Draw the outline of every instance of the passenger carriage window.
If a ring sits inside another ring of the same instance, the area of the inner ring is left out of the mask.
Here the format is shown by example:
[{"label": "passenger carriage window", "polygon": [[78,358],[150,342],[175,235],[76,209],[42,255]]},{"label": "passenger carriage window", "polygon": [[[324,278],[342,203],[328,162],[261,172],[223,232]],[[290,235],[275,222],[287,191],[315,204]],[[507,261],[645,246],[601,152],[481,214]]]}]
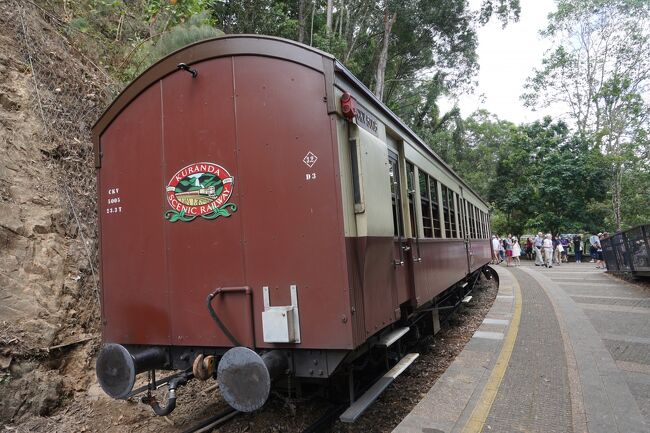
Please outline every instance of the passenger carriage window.
[{"label": "passenger carriage window", "polygon": [[423,236],[426,238],[432,238],[433,236],[432,221],[431,212],[430,195],[428,178],[427,174],[422,171],[419,171],[419,181],[420,191],[421,209],[423,229]]},{"label": "passenger carriage window", "polygon": [[442,237],[440,217],[439,209],[440,203],[438,195],[437,187],[437,183],[435,179],[429,176],[430,198],[432,211],[433,225],[434,235],[437,239]]},{"label": "passenger carriage window", "polygon": [[411,237],[417,237],[417,231],[415,207],[415,192],[414,165],[407,162],[407,181],[408,199],[409,213],[411,229]]},{"label": "passenger carriage window", "polygon": [[465,199],[463,198],[459,198],[458,203],[460,207],[460,225],[462,232],[461,237],[465,238],[469,236],[469,232],[467,230],[467,211],[465,208]]},{"label": "passenger carriage window", "polygon": [[443,213],[445,224],[445,234],[447,238],[455,238],[457,234],[456,230],[455,215],[455,209],[453,203],[453,191],[441,184],[442,198]]},{"label": "passenger carriage window", "polygon": [[458,217],[459,225],[458,230],[459,234],[459,238],[464,238],[464,219],[463,221],[464,215],[462,201],[463,201],[461,197],[457,195],[458,199]]},{"label": "passenger carriage window", "polygon": [[489,236],[490,233],[487,228],[487,215],[484,211],[483,214],[483,239],[487,239],[491,236]]},{"label": "passenger carriage window", "polygon": [[468,203],[469,224],[470,226],[470,236],[472,239],[476,238],[475,217],[474,206],[470,203]]},{"label": "passenger carriage window", "polygon": [[452,190],[448,190],[449,205],[449,209],[451,225],[451,237],[456,238],[458,237],[458,234],[456,220],[455,198],[455,194]]},{"label": "passenger carriage window", "polygon": [[482,236],[480,222],[480,212],[478,208],[476,206],[475,208],[476,217],[477,233],[477,238],[481,238]]},{"label": "passenger carriage window", "polygon": [[389,171],[392,205],[392,209],[394,228],[394,236],[398,237],[402,235],[402,217],[400,193],[400,181],[399,166],[397,162],[397,155],[396,155],[389,151]]}]

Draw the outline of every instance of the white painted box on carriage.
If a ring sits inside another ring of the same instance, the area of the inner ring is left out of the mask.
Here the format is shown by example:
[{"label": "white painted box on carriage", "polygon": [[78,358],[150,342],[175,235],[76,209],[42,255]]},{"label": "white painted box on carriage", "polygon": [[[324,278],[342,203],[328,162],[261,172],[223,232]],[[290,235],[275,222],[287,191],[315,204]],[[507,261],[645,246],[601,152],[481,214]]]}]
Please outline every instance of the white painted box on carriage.
[{"label": "white painted box on carriage", "polygon": [[262,312],[263,337],[265,343],[290,343],[295,341],[294,306],[276,306],[270,307],[265,311]]}]

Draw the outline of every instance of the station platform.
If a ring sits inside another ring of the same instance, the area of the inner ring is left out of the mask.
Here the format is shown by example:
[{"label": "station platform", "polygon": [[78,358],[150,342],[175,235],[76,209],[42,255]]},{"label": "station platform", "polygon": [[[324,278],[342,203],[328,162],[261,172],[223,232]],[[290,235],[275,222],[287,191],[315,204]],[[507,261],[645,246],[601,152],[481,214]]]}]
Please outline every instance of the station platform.
[{"label": "station platform", "polygon": [[548,269],[523,262],[521,267],[494,266],[500,278],[500,288],[493,307],[462,352],[416,407],[393,431],[399,433],[504,433],[511,432],[570,433],[650,433],[650,291],[639,286],[626,283],[607,274],[590,263],[570,263]]}]

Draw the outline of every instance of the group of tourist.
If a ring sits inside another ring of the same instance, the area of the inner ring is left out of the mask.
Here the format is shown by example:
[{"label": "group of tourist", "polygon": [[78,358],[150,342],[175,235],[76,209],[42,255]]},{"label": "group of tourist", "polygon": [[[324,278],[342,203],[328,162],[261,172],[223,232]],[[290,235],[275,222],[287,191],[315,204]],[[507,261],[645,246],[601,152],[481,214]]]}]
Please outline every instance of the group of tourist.
[{"label": "group of tourist", "polygon": [[513,265],[518,267],[520,264],[520,258],[522,251],[518,239],[510,234],[508,236],[503,238],[503,239],[496,235],[492,235],[492,264],[497,264],[506,261],[507,266]]},{"label": "group of tourist", "polygon": [[[583,251],[583,240],[581,235],[574,235],[572,240],[565,236],[539,233],[533,238],[527,237],[523,252],[529,260],[535,260],[535,265],[549,268],[568,262],[568,252],[572,249],[574,253],[576,263],[582,263]],[[496,264],[506,261],[506,266],[519,266],[522,253],[522,248],[517,237],[510,234],[506,237],[501,237],[497,235],[492,235],[492,263]],[[596,268],[605,269],[601,240],[609,236],[608,233],[599,233],[589,237],[589,254],[591,258],[591,263],[596,263]]]}]

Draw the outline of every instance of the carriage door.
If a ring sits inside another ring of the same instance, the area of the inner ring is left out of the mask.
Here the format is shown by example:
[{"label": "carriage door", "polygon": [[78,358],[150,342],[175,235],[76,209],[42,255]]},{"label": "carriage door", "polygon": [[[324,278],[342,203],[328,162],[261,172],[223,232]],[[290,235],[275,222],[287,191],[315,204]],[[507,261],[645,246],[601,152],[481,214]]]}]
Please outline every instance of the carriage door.
[{"label": "carriage door", "polygon": [[398,158],[396,154],[389,150],[388,156],[389,160],[389,169],[391,192],[391,197],[393,217],[394,231],[394,236],[396,240],[394,251],[394,266],[399,267],[405,265],[404,249],[406,242],[404,235],[403,214],[401,198],[401,179]]},{"label": "carriage door", "polygon": [[403,184],[403,179],[401,176],[401,165],[399,161],[398,155],[389,150],[388,154],[391,189],[391,196],[393,217],[394,233],[392,253],[393,253],[393,277],[392,286],[393,304],[397,310],[394,311],[396,319],[399,315],[399,305],[411,298],[412,294],[411,264],[412,258],[409,245],[408,234],[405,225],[404,204],[402,200],[408,200],[408,193],[404,195]]}]

